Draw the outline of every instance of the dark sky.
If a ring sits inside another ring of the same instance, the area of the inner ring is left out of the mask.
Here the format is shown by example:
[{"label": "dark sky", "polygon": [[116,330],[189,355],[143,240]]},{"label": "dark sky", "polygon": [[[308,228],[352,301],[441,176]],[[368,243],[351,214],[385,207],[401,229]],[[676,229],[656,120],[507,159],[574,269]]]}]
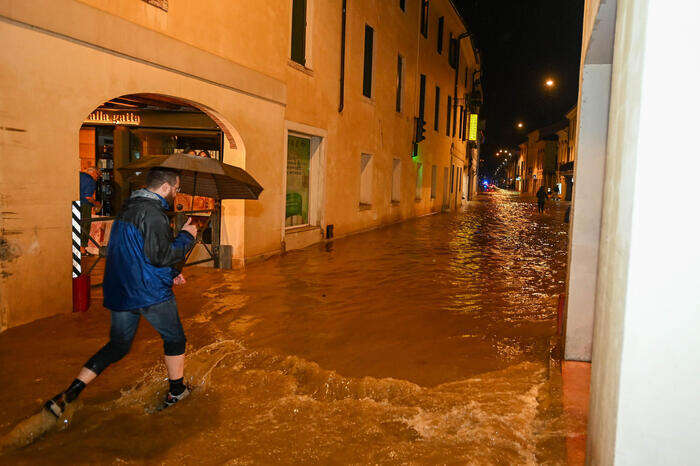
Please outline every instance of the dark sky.
[{"label": "dark sky", "polygon": [[[584,0],[454,0],[475,37],[477,47],[481,50],[485,101],[480,117],[486,119],[486,143],[482,148],[482,156],[486,166],[482,166],[482,173],[489,173],[496,164],[493,155],[501,147],[515,148],[528,132],[564,119],[564,114],[576,104],[577,97],[583,11]],[[547,90],[543,83],[550,76],[556,83],[554,90]],[[525,130],[517,130],[515,126],[519,120],[525,124]]]}]

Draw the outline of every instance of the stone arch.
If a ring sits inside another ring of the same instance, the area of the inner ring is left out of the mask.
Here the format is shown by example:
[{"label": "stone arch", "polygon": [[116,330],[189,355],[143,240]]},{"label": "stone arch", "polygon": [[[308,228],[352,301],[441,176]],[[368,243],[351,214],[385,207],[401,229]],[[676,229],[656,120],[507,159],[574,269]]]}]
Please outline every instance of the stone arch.
[{"label": "stone arch", "polygon": [[[243,138],[237,128],[219,111],[204,103],[188,98],[173,95],[168,92],[158,92],[144,91],[138,92],[127,92],[116,95],[111,95],[101,101],[99,96],[88,110],[82,112],[80,121],[75,125],[76,131],[84,125],[87,116],[107,102],[130,97],[140,97],[161,99],[169,103],[186,105],[194,108],[201,112],[213,121],[223,134],[225,140],[221,146],[222,160],[226,163],[245,168],[246,158],[246,148]],[[228,245],[232,246],[233,259],[236,263],[242,262],[244,254],[244,225],[245,210],[244,201],[238,200],[225,200],[222,204],[220,231],[222,245]]]}]

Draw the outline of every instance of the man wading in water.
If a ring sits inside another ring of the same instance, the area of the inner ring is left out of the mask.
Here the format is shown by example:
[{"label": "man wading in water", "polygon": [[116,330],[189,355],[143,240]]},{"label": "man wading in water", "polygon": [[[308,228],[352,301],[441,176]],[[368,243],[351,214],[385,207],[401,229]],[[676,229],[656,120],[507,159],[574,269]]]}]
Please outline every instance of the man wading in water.
[{"label": "man wading in water", "polygon": [[184,261],[188,252],[193,246],[197,228],[188,221],[175,238],[165,211],[169,208],[180,188],[180,179],[178,171],[162,168],[154,168],[147,173],[146,188],[134,192],[115,221],[110,235],[103,282],[104,306],[111,311],[110,341],[88,360],[75,379],[67,389],[45,403],[45,408],[57,417],[62,416],[67,404],[75,400],[86,385],[96,378],[107,366],[120,360],[129,352],[141,315],[159,332],[163,340],[165,359],[170,385],[164,404],[165,408],[186,397],[191,390],[183,383],[184,359],[186,340],[172,289],[172,284],[183,284],[184,280],[178,269]]}]

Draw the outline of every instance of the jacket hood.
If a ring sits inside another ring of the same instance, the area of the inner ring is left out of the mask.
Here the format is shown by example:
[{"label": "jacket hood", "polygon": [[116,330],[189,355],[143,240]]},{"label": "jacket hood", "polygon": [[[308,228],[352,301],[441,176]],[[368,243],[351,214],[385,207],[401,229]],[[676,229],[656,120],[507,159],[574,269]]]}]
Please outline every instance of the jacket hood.
[{"label": "jacket hood", "polygon": [[168,209],[170,204],[161,196],[147,189],[140,189],[133,192],[130,197],[130,200],[135,200],[140,198],[143,199],[147,199],[159,201],[163,207],[163,208]]}]

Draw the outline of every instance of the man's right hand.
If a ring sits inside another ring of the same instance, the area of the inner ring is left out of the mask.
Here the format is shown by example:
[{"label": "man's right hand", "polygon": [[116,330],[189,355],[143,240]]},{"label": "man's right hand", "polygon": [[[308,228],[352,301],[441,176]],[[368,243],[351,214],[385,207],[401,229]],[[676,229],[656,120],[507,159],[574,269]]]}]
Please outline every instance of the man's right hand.
[{"label": "man's right hand", "polygon": [[183,225],[182,230],[187,232],[193,236],[195,239],[197,236],[197,226],[192,223],[192,218],[190,217],[189,216],[187,222]]}]

